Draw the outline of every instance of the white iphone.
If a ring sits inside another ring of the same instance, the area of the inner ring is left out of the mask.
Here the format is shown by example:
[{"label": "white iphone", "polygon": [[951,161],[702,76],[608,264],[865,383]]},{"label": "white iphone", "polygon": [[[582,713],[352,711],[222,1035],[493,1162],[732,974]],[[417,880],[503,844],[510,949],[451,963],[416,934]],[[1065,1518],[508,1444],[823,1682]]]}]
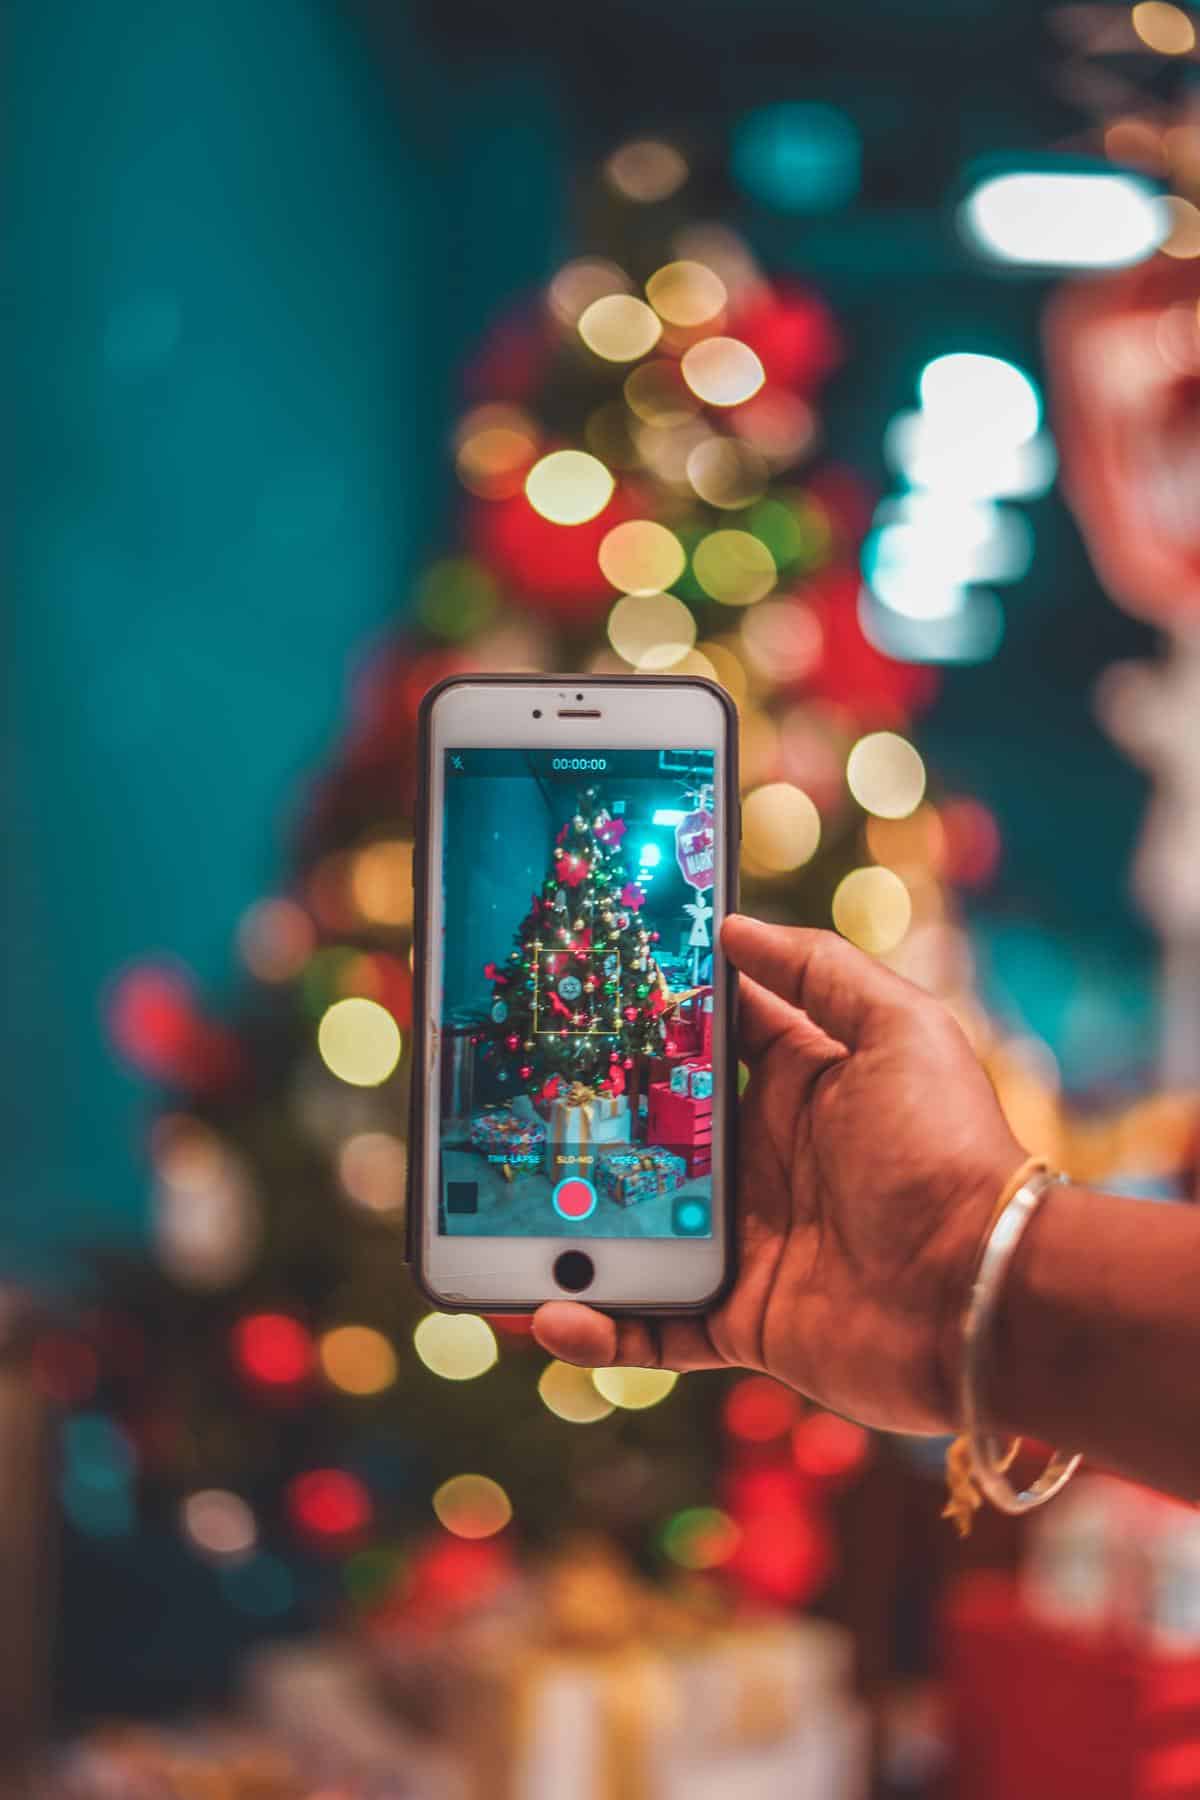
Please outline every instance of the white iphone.
[{"label": "white iphone", "polygon": [[409,1180],[409,1253],[419,1285],[438,1308],[526,1311],[552,1297],[576,1296],[606,1310],[663,1313],[705,1310],[731,1280],[734,1151],[733,978],[719,947],[720,921],[735,902],[737,834],[736,715],[727,694],[702,678],[664,677],[463,676],[443,683],[426,696],[421,713],[421,791],[414,872],[416,1005]]}]

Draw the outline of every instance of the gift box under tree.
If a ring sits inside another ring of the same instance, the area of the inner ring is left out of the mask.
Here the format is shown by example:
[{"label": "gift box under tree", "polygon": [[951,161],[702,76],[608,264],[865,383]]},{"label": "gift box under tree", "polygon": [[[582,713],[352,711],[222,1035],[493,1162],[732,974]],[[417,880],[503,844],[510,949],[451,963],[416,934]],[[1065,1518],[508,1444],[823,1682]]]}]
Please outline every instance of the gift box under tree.
[{"label": "gift box under tree", "polygon": [[626,1144],[630,1141],[632,1116],[627,1095],[601,1092],[578,1082],[569,1084],[560,1082],[553,1094],[542,1098],[542,1109],[546,1124],[544,1164],[547,1175],[555,1182],[573,1174],[590,1175],[600,1149],[604,1146]]},{"label": "gift box under tree", "polygon": [[596,1163],[595,1178],[598,1193],[619,1205],[626,1206],[673,1191],[684,1184],[687,1177],[687,1166],[684,1158],[656,1145],[646,1145],[619,1150],[610,1149],[601,1153]]},{"label": "gift box under tree", "polygon": [[675,1093],[669,1082],[656,1082],[650,1084],[647,1129],[648,1144],[667,1146],[684,1159],[689,1176],[709,1173],[712,1165],[712,1131],[713,1101],[711,1092],[705,1096]]},{"label": "gift box under tree", "polygon": [[546,1140],[546,1127],[541,1120],[532,1115],[517,1114],[509,1105],[486,1108],[472,1117],[470,1127],[470,1144],[494,1164],[532,1168],[540,1166]]}]

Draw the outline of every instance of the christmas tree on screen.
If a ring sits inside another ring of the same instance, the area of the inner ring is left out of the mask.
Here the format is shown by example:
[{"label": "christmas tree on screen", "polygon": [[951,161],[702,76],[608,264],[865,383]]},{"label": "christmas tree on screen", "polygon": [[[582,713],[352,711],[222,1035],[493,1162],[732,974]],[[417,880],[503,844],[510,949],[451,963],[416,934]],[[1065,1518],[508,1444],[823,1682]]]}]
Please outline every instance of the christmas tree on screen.
[{"label": "christmas tree on screen", "polygon": [[[271,1623],[388,1593],[411,1545],[494,1535],[497,1546],[544,1541],[570,1522],[617,1536],[660,1567],[716,1566],[753,1591],[793,1602],[808,1597],[830,1560],[811,1496],[863,1451],[860,1437],[833,1452],[821,1416],[757,1378],[705,1379],[549,1367],[520,1322],[431,1315],[403,1267],[416,714],[424,690],[447,673],[474,670],[696,671],[725,685],[740,709],[744,906],[776,919],[831,925],[931,984],[977,1023],[964,938],[945,899],[949,882],[987,879],[995,831],[970,801],[932,806],[908,727],[936,687],[932,670],[887,659],[859,627],[857,550],[871,510],[859,481],[824,457],[818,397],[843,348],[826,303],[796,282],[771,283],[728,227],[697,222],[697,183],[674,146],[644,141],[618,150],[597,175],[591,243],[532,302],[498,325],[465,376],[469,402],[452,435],[462,503],[457,543],[428,568],[350,695],[346,738],[299,820],[292,873],[237,926],[246,987],[232,1017],[210,1018],[179,969],[149,963],[127,971],[112,996],[114,1046],[165,1095],[146,1147],[154,1194],[154,1261],[109,1270],[104,1301],[40,1347],[41,1381],[68,1410],[62,1494],[73,1529],[131,1550],[164,1533],[207,1569],[231,1611]],[[532,1086],[548,1075],[612,1082],[615,1063],[663,1045],[668,1006],[618,821],[582,792],[516,938],[496,944],[490,1025],[471,1048]],[[616,1037],[598,1053],[578,1024],[589,1003],[617,1003]],[[703,894],[676,921],[696,973],[707,937]],[[561,1023],[542,1048],[534,1027],[547,1011]],[[544,959],[584,952],[577,977]]]}]

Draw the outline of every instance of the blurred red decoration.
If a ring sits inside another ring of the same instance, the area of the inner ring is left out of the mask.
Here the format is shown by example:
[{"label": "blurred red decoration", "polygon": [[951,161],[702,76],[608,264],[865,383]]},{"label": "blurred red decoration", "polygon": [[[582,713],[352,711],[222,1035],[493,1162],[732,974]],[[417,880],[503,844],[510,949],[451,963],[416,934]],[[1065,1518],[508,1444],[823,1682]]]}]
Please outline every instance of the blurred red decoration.
[{"label": "blurred red decoration", "polygon": [[1061,454],[1063,486],[1101,578],[1116,603],[1161,625],[1196,616],[1200,609],[1200,535],[1194,527],[1194,451],[1200,411],[1200,267],[1195,259],[1158,256],[1133,268],[1071,284],[1049,305],[1045,329],[1055,437]]},{"label": "blurred red decoration", "polygon": [[821,651],[814,667],[804,678],[803,687],[809,692],[845,708],[853,716],[869,722],[873,727],[902,726],[932,703],[938,689],[938,676],[930,666],[898,662],[880,653],[864,636],[858,614],[860,579],[856,570],[830,570],[813,577],[805,584],[800,597],[810,607],[822,633]]},{"label": "blurred red decoration", "polygon": [[107,1011],[109,1032],[116,1049],[143,1074],[173,1086],[209,1091],[230,1085],[242,1071],[241,1050],[232,1032],[201,1017],[192,982],[183,970],[166,964],[144,963],[129,968],[118,977],[110,993]]},{"label": "blurred red decoration", "polygon": [[360,1480],[344,1470],[330,1468],[312,1470],[295,1478],[288,1486],[286,1500],[288,1512],[295,1526],[306,1535],[320,1540],[344,1542],[363,1532],[371,1522],[372,1508],[369,1492]]},{"label": "blurred red decoration", "polygon": [[822,1410],[814,1410],[796,1425],[792,1435],[793,1462],[798,1473],[808,1479],[833,1484],[844,1482],[861,1472],[869,1459],[871,1445],[870,1434],[858,1424]]},{"label": "blurred red decoration", "polygon": [[89,1343],[68,1333],[51,1331],[40,1334],[32,1344],[30,1362],[30,1380],[37,1392],[58,1405],[68,1407],[80,1405],[92,1396],[99,1380],[99,1361],[95,1350]]},{"label": "blurred red decoration", "polygon": [[468,512],[468,534],[475,550],[501,578],[515,588],[524,604],[566,619],[585,621],[605,612],[613,590],[600,571],[598,556],[601,541],[614,526],[636,515],[631,502],[618,488],[598,517],[578,525],[557,525],[536,512],[523,493],[508,500],[475,503]]},{"label": "blurred red decoration", "polygon": [[497,1539],[465,1540],[441,1531],[416,1550],[405,1567],[399,1584],[373,1615],[373,1624],[385,1632],[394,1627],[437,1631],[487,1605],[515,1575],[513,1552],[506,1542]]},{"label": "blurred red decoration", "polygon": [[796,1395],[767,1376],[750,1376],[739,1380],[726,1397],[724,1409],[724,1425],[730,1435],[748,1443],[760,1444],[772,1442],[786,1435],[795,1423],[799,1406]]},{"label": "blurred red decoration", "polygon": [[494,402],[517,402],[528,398],[547,369],[553,338],[551,322],[540,312],[532,319],[522,310],[498,322],[488,334],[480,350],[467,367],[464,386],[470,398]]},{"label": "blurred red decoration", "polygon": [[799,1606],[812,1600],[829,1579],[835,1565],[831,1531],[811,1495],[790,1469],[779,1469],[735,1472],[727,1486],[727,1510],[741,1530],[741,1537],[724,1570],[747,1599],[776,1605]]},{"label": "blurred red decoration", "polygon": [[960,887],[980,889],[990,884],[998,869],[1002,854],[1002,841],[997,821],[985,805],[972,799],[962,797],[949,800],[939,809],[944,839],[944,873],[948,881]]},{"label": "blurred red decoration", "polygon": [[843,346],[831,311],[820,296],[793,283],[783,282],[770,289],[760,289],[748,305],[738,310],[730,320],[730,333],[749,345],[758,354],[769,382],[807,392],[821,384],[841,360]]},{"label": "blurred red decoration", "polygon": [[231,1335],[233,1355],[239,1370],[252,1381],[265,1387],[278,1388],[295,1387],[307,1378],[313,1368],[314,1350],[311,1334],[294,1318],[283,1313],[260,1313],[246,1316],[234,1326]]}]

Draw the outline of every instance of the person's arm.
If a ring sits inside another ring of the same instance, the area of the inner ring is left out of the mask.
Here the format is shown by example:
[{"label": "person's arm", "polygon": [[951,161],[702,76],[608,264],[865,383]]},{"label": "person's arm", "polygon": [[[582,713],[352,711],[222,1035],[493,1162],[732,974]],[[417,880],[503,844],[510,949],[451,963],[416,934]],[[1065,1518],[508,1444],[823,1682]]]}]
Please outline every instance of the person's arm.
[{"label": "person's arm", "polygon": [[[1004,1281],[990,1352],[991,1389],[984,1397],[999,1426],[1077,1452],[1112,1470],[1194,1501],[1200,1497],[1200,1210],[1184,1205],[1155,1204],[1066,1185],[1047,1192],[1018,1249]],[[950,1326],[945,1354],[949,1378],[956,1380],[961,1331],[956,1321]]]}]

